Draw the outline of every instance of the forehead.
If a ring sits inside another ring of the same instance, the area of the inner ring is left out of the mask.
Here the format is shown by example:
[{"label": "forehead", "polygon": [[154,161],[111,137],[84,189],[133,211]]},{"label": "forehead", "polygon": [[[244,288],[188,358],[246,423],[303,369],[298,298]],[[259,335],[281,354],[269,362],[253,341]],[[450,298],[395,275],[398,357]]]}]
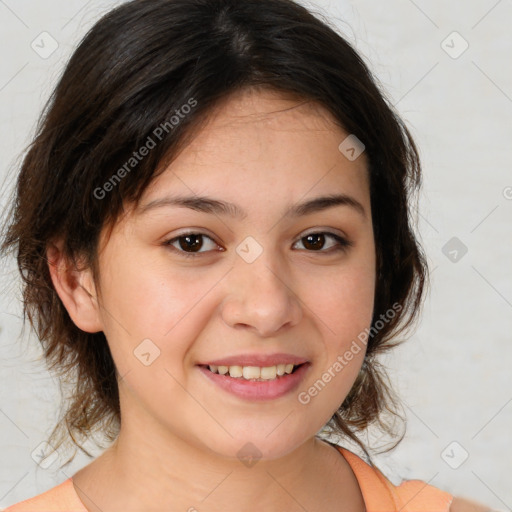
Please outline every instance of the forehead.
[{"label": "forehead", "polygon": [[262,208],[269,212],[275,203],[282,210],[283,202],[290,206],[299,200],[314,196],[341,193],[359,196],[358,201],[369,205],[367,166],[364,154],[353,161],[348,160],[337,148],[348,135],[325,108],[314,102],[287,97],[275,91],[247,89],[229,97],[214,109],[208,119],[191,141],[163,172],[157,176],[145,191],[139,204],[143,207],[170,192],[188,196],[196,194],[220,197],[229,202],[241,205],[245,212],[261,213]]}]

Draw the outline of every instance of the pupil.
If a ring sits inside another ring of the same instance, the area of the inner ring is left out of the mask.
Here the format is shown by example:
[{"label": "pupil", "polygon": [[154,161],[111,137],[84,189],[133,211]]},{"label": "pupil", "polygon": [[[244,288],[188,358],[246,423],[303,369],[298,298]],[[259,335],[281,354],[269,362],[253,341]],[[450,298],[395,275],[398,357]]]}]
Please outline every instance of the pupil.
[{"label": "pupil", "polygon": [[[319,233],[320,234],[314,234],[308,235],[305,237],[306,243],[304,244],[308,249],[308,244],[312,247],[309,248],[317,249],[321,249],[323,247],[324,239],[325,238],[323,234]],[[314,240],[316,240],[316,244],[315,242]]]},{"label": "pupil", "polygon": [[[202,238],[201,240],[199,239],[203,236],[201,235],[187,235],[180,237],[180,247],[184,250],[192,250],[194,253],[196,249],[200,249],[202,246]],[[185,239],[185,245],[181,242]]]}]

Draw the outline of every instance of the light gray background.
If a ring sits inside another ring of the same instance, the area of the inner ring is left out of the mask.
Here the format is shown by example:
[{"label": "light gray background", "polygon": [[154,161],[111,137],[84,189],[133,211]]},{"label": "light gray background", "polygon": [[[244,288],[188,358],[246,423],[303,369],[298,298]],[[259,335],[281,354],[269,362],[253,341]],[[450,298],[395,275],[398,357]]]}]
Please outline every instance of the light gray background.
[{"label": "light gray background", "polygon": [[[397,449],[375,460],[395,484],[402,478],[423,480],[454,494],[472,498],[500,510],[512,510],[512,388],[511,384],[512,342],[512,65],[512,2],[504,0],[452,1],[391,0],[384,2],[365,0],[316,0],[313,5],[331,19],[358,48],[407,122],[420,147],[424,168],[424,185],[421,201],[419,229],[432,271],[432,287],[416,334],[386,359],[394,383],[403,398],[408,421],[407,436]],[[16,170],[17,159],[34,131],[36,119],[73,48],[95,20],[117,2],[74,0],[0,0],[0,100],[2,119],[0,130],[1,180]],[[47,469],[39,468],[29,455],[46,438],[57,417],[57,387],[39,359],[41,353],[32,334],[20,342],[21,315],[13,262],[2,262],[0,317],[0,507],[4,507],[57,485],[89,461],[79,455],[65,473],[57,470],[57,462]],[[40,57],[30,46],[46,30],[58,43],[58,48],[47,60]],[[442,249],[455,236],[469,251],[455,262]],[[455,59],[464,47],[466,40],[470,47]]]}]

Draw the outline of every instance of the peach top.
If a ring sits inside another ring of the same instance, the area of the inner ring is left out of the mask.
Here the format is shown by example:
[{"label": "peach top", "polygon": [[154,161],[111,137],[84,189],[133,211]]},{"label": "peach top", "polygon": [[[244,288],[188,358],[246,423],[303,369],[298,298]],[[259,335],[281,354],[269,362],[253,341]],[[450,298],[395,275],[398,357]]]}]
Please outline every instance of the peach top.
[{"label": "peach top", "polygon": [[[377,469],[372,467],[355,454],[344,448],[337,447],[353,470],[361,490],[367,512],[448,512],[454,496],[419,480],[410,480],[404,481],[396,487]],[[41,494],[13,505],[3,510],[3,512],[89,512],[79,498],[73,486],[72,478],[69,478],[60,484]]]}]

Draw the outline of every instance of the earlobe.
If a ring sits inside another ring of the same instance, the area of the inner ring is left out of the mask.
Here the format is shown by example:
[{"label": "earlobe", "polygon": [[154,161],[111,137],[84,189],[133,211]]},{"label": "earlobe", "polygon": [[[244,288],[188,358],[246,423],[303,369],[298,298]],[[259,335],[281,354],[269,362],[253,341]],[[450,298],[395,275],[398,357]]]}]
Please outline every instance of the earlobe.
[{"label": "earlobe", "polygon": [[72,262],[67,259],[61,250],[62,244],[58,242],[49,244],[47,248],[47,258],[49,270],[54,287],[69,315],[76,326],[86,332],[93,333],[98,332],[103,330],[97,297],[96,289],[92,275],[91,269],[77,269]]}]

